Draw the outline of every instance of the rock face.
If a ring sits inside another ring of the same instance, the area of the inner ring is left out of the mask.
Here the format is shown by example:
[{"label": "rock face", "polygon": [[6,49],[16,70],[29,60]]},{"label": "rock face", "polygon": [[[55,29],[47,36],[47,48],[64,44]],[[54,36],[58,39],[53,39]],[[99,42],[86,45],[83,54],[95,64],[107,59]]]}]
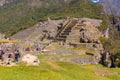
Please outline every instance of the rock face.
[{"label": "rock face", "polygon": [[3,6],[4,5],[12,2],[16,0],[0,0],[0,6]]},{"label": "rock face", "polygon": [[21,61],[27,63],[27,65],[39,65],[40,62],[38,58],[37,57],[30,54],[27,54],[23,56]]},{"label": "rock face", "polygon": [[109,38],[109,29],[110,31],[109,27],[108,27],[105,32],[103,36],[106,38]]},{"label": "rock face", "polygon": [[101,0],[101,2],[104,8],[104,11],[109,14],[113,14],[118,15],[120,16],[120,8],[119,10],[120,6],[119,3],[120,5],[120,0]]}]

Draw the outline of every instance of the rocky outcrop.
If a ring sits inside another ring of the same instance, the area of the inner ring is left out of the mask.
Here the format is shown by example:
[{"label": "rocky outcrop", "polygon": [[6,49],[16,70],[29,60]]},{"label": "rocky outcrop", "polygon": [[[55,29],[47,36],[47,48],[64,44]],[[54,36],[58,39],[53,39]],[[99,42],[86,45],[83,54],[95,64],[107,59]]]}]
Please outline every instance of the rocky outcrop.
[{"label": "rocky outcrop", "polygon": [[23,62],[27,64],[28,65],[39,65],[40,62],[38,58],[37,57],[30,54],[27,54],[23,56],[21,60]]},{"label": "rocky outcrop", "polygon": [[103,36],[106,38],[109,38],[109,30],[110,30],[108,26]]},{"label": "rocky outcrop", "polygon": [[101,4],[103,5],[104,9],[105,12],[109,14],[114,14],[120,16],[120,8],[119,10],[120,6],[119,3],[120,5],[120,0],[101,0]]},{"label": "rocky outcrop", "polygon": [[115,56],[108,51],[104,51],[106,52],[101,53],[101,58],[100,63],[105,66],[111,68],[111,67],[115,67],[119,65],[116,65],[116,56]]},{"label": "rocky outcrop", "polygon": [[9,3],[16,1],[14,0],[0,0],[0,6],[2,6]]}]

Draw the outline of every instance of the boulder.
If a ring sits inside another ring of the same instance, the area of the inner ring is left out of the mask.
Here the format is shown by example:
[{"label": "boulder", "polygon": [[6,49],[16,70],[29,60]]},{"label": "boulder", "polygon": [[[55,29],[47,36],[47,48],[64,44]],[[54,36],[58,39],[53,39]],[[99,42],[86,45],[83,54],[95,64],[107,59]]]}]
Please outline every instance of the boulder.
[{"label": "boulder", "polygon": [[23,56],[21,60],[23,62],[27,64],[28,65],[39,65],[40,61],[39,60],[36,56],[29,54],[27,54]]},{"label": "boulder", "polygon": [[86,43],[91,42],[91,40],[90,35],[85,32],[82,32],[81,35],[80,42],[85,42]]}]

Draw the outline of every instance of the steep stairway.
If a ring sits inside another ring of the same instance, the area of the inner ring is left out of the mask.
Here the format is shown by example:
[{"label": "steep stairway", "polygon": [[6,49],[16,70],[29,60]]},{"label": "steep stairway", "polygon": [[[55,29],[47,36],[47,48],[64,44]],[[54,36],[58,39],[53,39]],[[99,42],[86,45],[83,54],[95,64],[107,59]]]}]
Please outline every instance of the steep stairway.
[{"label": "steep stairway", "polygon": [[65,42],[67,37],[69,34],[70,33],[71,33],[73,25],[74,27],[77,22],[76,20],[69,20],[65,23],[67,24],[64,24],[60,31],[59,31],[57,36],[57,40],[62,41],[64,41]]},{"label": "steep stairway", "polygon": [[77,23],[76,25],[72,27],[71,31],[67,37],[66,42],[67,43],[80,43],[80,27],[81,27],[80,23]]}]

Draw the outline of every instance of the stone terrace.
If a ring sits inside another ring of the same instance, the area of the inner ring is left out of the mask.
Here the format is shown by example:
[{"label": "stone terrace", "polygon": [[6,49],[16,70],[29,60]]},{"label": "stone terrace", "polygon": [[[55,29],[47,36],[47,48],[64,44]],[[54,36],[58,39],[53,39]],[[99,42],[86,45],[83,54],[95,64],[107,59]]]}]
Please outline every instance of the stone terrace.
[{"label": "stone terrace", "polygon": [[92,50],[101,50],[102,48],[102,46],[99,40],[99,39],[102,35],[102,34],[97,28],[94,24],[91,24],[93,23],[89,21],[91,20],[87,21],[78,19],[68,19],[65,23],[64,21],[62,28],[60,29],[59,30],[57,35],[56,38],[58,41],[61,41],[67,44],[69,44],[75,47],[81,47],[88,48]]}]

